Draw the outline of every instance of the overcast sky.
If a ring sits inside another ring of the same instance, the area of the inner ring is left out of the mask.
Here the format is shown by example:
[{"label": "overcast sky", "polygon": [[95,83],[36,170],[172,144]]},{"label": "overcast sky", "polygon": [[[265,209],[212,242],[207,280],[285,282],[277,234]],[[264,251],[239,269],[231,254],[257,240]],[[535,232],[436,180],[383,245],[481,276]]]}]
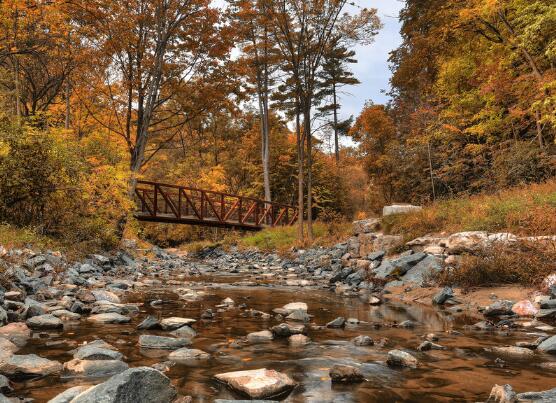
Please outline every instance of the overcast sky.
[{"label": "overcast sky", "polygon": [[356,86],[348,87],[345,91],[350,93],[342,95],[342,104],[341,117],[346,118],[352,115],[357,116],[361,110],[366,100],[371,100],[375,103],[385,103],[388,99],[382,91],[389,89],[389,81],[391,74],[388,65],[389,52],[398,47],[401,41],[400,32],[399,13],[405,2],[398,0],[357,0],[356,4],[361,7],[378,8],[378,14],[384,26],[376,38],[375,42],[368,46],[356,48],[358,64],[352,65],[352,70],[361,83]]}]

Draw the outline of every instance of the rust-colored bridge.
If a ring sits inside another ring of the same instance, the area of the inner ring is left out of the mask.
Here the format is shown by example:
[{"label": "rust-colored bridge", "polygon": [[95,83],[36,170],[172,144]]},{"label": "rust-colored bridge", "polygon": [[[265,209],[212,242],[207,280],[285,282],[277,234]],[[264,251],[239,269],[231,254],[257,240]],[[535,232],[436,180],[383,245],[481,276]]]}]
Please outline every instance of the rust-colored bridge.
[{"label": "rust-colored bridge", "polygon": [[147,181],[138,181],[135,191],[138,209],[135,214],[136,218],[142,221],[189,224],[206,226],[255,230],[281,225],[292,225],[299,215],[296,207],[248,197],[193,188]]}]

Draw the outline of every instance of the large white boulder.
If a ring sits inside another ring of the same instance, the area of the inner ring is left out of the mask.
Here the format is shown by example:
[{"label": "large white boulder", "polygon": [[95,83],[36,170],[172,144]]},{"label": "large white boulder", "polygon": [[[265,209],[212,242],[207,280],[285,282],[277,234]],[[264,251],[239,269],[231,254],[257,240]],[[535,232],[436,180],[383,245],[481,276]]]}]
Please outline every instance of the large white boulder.
[{"label": "large white boulder", "polygon": [[216,379],[226,384],[231,388],[239,392],[246,394],[253,399],[261,399],[282,394],[287,392],[294,388],[296,384],[290,377],[285,374],[280,373],[274,370],[269,370],[264,368],[262,369],[230,372],[215,375]]}]

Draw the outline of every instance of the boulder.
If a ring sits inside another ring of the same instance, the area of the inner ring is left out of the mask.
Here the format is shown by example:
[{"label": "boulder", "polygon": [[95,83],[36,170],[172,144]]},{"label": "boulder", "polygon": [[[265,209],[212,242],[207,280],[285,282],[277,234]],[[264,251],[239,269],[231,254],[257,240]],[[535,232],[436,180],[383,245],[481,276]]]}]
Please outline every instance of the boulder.
[{"label": "boulder", "polygon": [[307,312],[308,311],[308,307],[306,303],[302,302],[292,302],[294,303],[289,303],[283,306],[281,309],[283,309],[286,314],[288,315],[295,311],[300,310]]},{"label": "boulder", "polygon": [[76,396],[90,388],[90,386],[77,386],[70,388],[54,397],[54,398],[48,401],[47,403],[70,403]]},{"label": "boulder", "polygon": [[63,323],[60,319],[55,316],[51,314],[41,315],[32,317],[27,319],[26,323],[28,327],[34,330],[42,330],[63,329]]},{"label": "boulder", "polygon": [[433,278],[435,274],[439,273],[443,269],[442,264],[442,260],[437,257],[431,255],[427,255],[426,257],[417,263],[411,268],[406,272],[402,278],[404,284],[414,283],[420,286],[423,286]]},{"label": "boulder", "polygon": [[280,373],[274,370],[269,370],[264,368],[262,369],[230,372],[214,375],[217,380],[224,383],[234,390],[245,394],[254,399],[262,399],[287,393],[293,389],[296,385],[294,381],[285,374]]},{"label": "boulder", "polygon": [[511,309],[513,313],[514,313],[520,316],[535,316],[538,312],[538,310],[532,302],[528,300],[521,300],[514,304]]},{"label": "boulder", "polygon": [[388,352],[387,362],[388,366],[397,367],[402,367],[417,368],[418,364],[418,360],[413,356],[405,351],[397,350],[392,350]]},{"label": "boulder", "polygon": [[488,317],[507,315],[513,314],[512,308],[515,304],[511,301],[505,300],[499,300],[490,305],[484,309],[483,314]]},{"label": "boulder", "polygon": [[353,222],[353,231],[354,235],[358,235],[362,233],[368,233],[377,231],[380,227],[380,220],[376,218],[372,218],[368,219],[360,220]]},{"label": "boulder", "polygon": [[540,392],[531,392],[519,393],[517,396],[517,402],[545,403],[556,402],[556,388]]},{"label": "boulder", "polygon": [[421,343],[417,348],[418,351],[422,351],[439,350],[444,350],[447,348],[446,347],[436,344],[428,340],[426,340]]},{"label": "boulder", "polygon": [[300,309],[292,311],[287,317],[286,315],[286,320],[296,321],[301,322],[308,322],[310,321],[310,317],[307,313],[306,311]]},{"label": "boulder", "polygon": [[132,320],[127,316],[122,315],[117,313],[102,313],[100,314],[93,315],[87,318],[87,320],[95,323],[102,324],[118,324],[127,323]]},{"label": "boulder", "polygon": [[538,351],[552,354],[556,354],[556,336],[552,336],[540,343],[537,348]]},{"label": "boulder", "polygon": [[336,364],[329,371],[329,375],[332,382],[345,383],[355,383],[364,381],[364,378],[361,372],[356,368],[352,366]]},{"label": "boulder", "polygon": [[280,324],[272,327],[271,330],[275,337],[288,337],[295,334],[300,334],[304,333],[305,329],[304,325],[293,325],[285,323]]},{"label": "boulder", "polygon": [[64,309],[60,309],[52,312],[52,316],[53,315],[63,321],[73,321],[81,319],[81,315]]},{"label": "boulder", "polygon": [[372,338],[368,336],[364,335],[360,335],[352,339],[352,343],[357,346],[370,346],[374,345],[374,342]]},{"label": "boulder", "polygon": [[288,339],[290,345],[294,347],[304,346],[310,342],[310,338],[302,334],[297,334],[290,336]]},{"label": "boulder", "polygon": [[339,317],[335,319],[328,323],[327,323],[326,327],[331,328],[341,328],[345,326],[346,320],[344,317]]},{"label": "boulder", "polygon": [[506,358],[521,359],[530,359],[534,357],[534,352],[528,348],[512,346],[497,346],[486,349],[496,355]]},{"label": "boulder", "polygon": [[163,330],[175,330],[182,327],[187,325],[188,326],[196,322],[196,321],[197,320],[193,319],[178,317],[169,317],[171,318],[166,318],[160,321],[160,324]]},{"label": "boulder", "polygon": [[86,377],[102,377],[111,376],[122,372],[128,369],[128,365],[124,362],[119,360],[106,359],[98,360],[80,359],[76,358],[63,364],[63,367],[65,376]]},{"label": "boulder", "polygon": [[187,362],[201,360],[205,360],[210,358],[210,354],[198,349],[181,348],[174,351],[169,354],[168,358],[170,361],[178,363],[183,362]]},{"label": "boulder", "polygon": [[191,340],[184,338],[178,338],[166,337],[151,335],[140,335],[138,344],[142,348],[157,349],[174,350],[185,347],[191,344]]},{"label": "boulder", "polygon": [[262,331],[250,333],[247,336],[247,340],[251,343],[259,343],[268,342],[273,340],[273,336],[272,332],[267,330]]},{"label": "boulder", "polygon": [[439,305],[443,305],[447,300],[453,297],[453,291],[451,287],[444,287],[441,291],[434,296],[432,300],[433,304]]},{"label": "boulder", "polygon": [[6,338],[0,337],[0,360],[13,354],[19,349],[19,347]]},{"label": "boulder", "polygon": [[154,402],[161,403],[170,403],[176,398],[177,394],[169,379],[159,371],[149,367],[138,367],[129,369],[119,374],[113,376],[105,382],[88,389],[74,398],[70,403],[96,403],[100,402],[107,403],[150,403]]},{"label": "boulder", "polygon": [[8,358],[0,361],[0,373],[9,377],[28,376],[42,376],[58,374],[62,371],[62,364],[57,361],[50,360],[38,356],[34,354],[30,354],[26,355],[12,355]]},{"label": "boulder", "polygon": [[161,327],[160,323],[154,316],[150,315],[149,314],[137,327],[138,330],[143,330],[160,329]]},{"label": "boulder", "polygon": [[396,204],[394,205],[384,206],[383,209],[383,213],[382,211],[383,216],[387,216],[397,214],[405,214],[414,212],[422,210],[422,207],[420,206],[411,205],[407,204]]},{"label": "boulder", "polygon": [[104,348],[93,345],[86,345],[79,348],[76,352],[73,357],[77,359],[84,360],[120,360],[124,357],[121,353],[112,349]]},{"label": "boulder", "polygon": [[13,389],[8,378],[3,375],[0,375],[0,393],[9,393],[13,391]]},{"label": "boulder", "polygon": [[174,336],[180,338],[192,339],[193,338],[197,335],[196,331],[192,328],[188,326],[183,326],[171,332],[172,336]]},{"label": "boulder", "polygon": [[93,290],[92,293],[95,298],[96,301],[106,301],[117,304],[121,303],[120,299],[115,293],[105,290]]},{"label": "boulder", "polygon": [[27,342],[31,335],[31,331],[25,323],[11,323],[0,328],[0,336],[7,339],[19,347],[23,347]]}]

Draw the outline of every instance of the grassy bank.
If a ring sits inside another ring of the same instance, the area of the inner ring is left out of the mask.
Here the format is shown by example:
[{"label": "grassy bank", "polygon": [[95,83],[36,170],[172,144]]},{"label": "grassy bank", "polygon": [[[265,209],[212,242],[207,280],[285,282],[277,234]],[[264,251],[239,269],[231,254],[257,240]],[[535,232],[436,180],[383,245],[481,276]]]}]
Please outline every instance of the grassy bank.
[{"label": "grassy bank", "polygon": [[383,221],[383,225],[387,233],[403,234],[406,239],[412,239],[429,233],[442,232],[454,232],[480,230],[492,232],[511,232],[518,235],[551,235],[556,234],[556,180],[552,180],[545,183],[518,187],[505,190],[495,194],[486,194],[435,202],[421,211],[404,215],[397,215],[386,217]]}]

